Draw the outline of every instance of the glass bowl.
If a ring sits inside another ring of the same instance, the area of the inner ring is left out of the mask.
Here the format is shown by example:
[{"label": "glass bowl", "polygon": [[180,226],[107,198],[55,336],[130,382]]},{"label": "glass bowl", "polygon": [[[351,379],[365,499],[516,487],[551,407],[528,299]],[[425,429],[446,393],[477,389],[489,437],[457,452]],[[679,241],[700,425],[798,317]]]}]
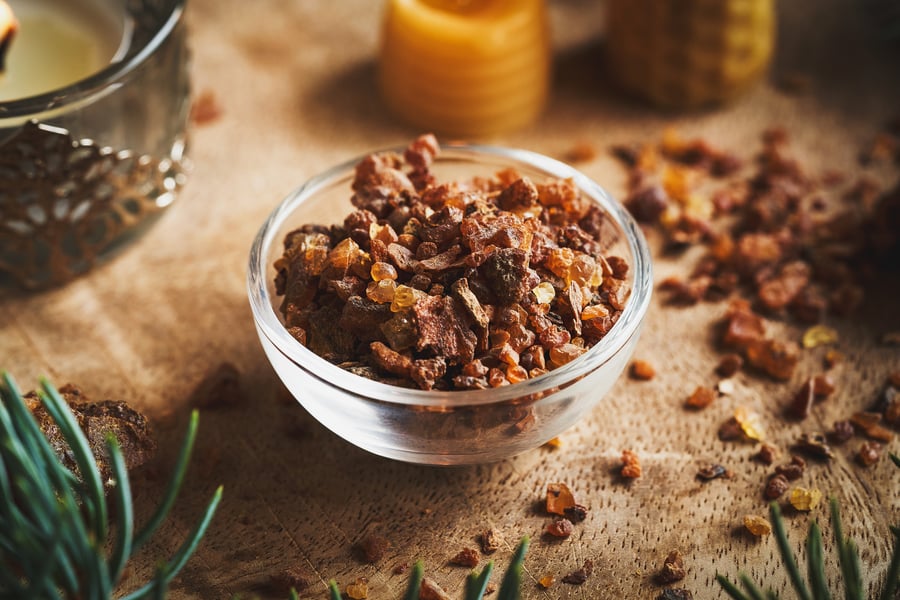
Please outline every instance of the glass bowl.
[{"label": "glass bowl", "polygon": [[[85,273],[147,229],[173,201],[186,180],[187,161],[185,153],[190,102],[190,87],[186,24],[183,17],[186,0],[92,0],[73,8],[64,3],[51,3],[54,9],[73,11],[69,16],[100,27],[99,22],[108,20],[109,37],[120,41],[108,64],[91,75],[57,89],[0,102],[0,274],[31,290],[57,286]],[[88,6],[86,15],[78,12]]]},{"label": "glass bowl", "polygon": [[248,292],[257,331],[266,356],[289,391],[313,417],[342,438],[374,454],[411,463],[454,465],[497,461],[537,447],[568,429],[604,397],[627,365],[635,347],[650,300],[652,285],[650,253],[641,231],[626,210],[595,182],[561,162],[527,151],[476,145],[443,145],[431,169],[439,182],[490,176],[509,167],[539,183],[549,178],[571,178],[584,196],[598,203],[608,216],[603,239],[609,248],[606,254],[624,257],[630,266],[627,282],[631,291],[621,316],[606,336],[578,358],[539,377],[493,389],[454,391],[408,389],[375,381],[348,372],[313,353],[291,336],[283,325],[274,288],[275,270],[272,263],[281,256],[284,235],[301,224],[339,224],[352,209],[350,197],[356,159],[340,164],[309,180],[285,199],[262,225],[249,253]]}]

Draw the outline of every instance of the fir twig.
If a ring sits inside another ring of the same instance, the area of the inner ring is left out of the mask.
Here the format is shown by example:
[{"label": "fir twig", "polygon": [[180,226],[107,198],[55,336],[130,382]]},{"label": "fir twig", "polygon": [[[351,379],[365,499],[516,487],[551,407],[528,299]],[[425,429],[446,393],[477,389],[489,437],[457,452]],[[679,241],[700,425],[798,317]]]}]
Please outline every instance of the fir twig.
[{"label": "fir twig", "polygon": [[839,506],[836,498],[832,497],[830,501],[830,506],[832,523],[842,577],[844,583],[846,600],[864,600],[862,585],[858,553],[854,542],[848,538],[844,538]]},{"label": "fir twig", "polygon": [[404,598],[407,600],[418,600],[422,582],[424,575],[424,566],[421,561],[417,561],[414,565],[411,573],[408,586]]},{"label": "fir twig", "polygon": [[167,489],[165,497],[149,520],[135,536],[133,546],[135,551],[143,546],[146,541],[152,536],[161,524],[172,507],[182,486],[189,462],[196,437],[199,420],[199,414],[197,410],[193,410],[190,416],[188,427],[175,466],[170,484]]},{"label": "fir twig", "polygon": [[521,596],[521,587],[522,573],[524,569],[524,560],[529,544],[529,538],[526,536],[521,540],[514,553],[513,558],[504,575],[498,594],[497,600],[518,600]]},{"label": "fir twig", "polygon": [[128,559],[128,554],[133,542],[133,508],[130,501],[131,496],[130,483],[127,474],[124,460],[115,438],[110,434],[106,439],[107,448],[110,458],[113,475],[115,479],[112,489],[113,496],[116,501],[116,519],[117,539],[109,562],[110,572],[110,578],[114,581],[118,581]]},{"label": "fir twig", "polygon": [[335,580],[329,580],[329,584],[330,600],[342,600],[342,596],[340,591]]},{"label": "fir twig", "polygon": [[[772,525],[784,564],[799,595],[816,600],[830,600],[831,596],[825,575],[825,560],[820,529],[816,522],[811,523],[806,541],[809,579],[812,591],[811,597],[803,581],[787,539],[783,518],[776,503],[771,504]],[[830,500],[831,521],[844,587],[844,600],[864,600],[865,596],[859,557],[855,541],[844,537],[838,502],[833,496]],[[900,527],[892,526],[891,530],[894,540],[891,560],[879,600],[893,600],[900,585]],[[738,576],[749,594],[744,593],[724,575],[716,574],[716,580],[727,594],[735,600],[760,600],[762,594],[752,581],[744,573]],[[770,600],[777,600],[777,594],[768,589],[765,596]]]},{"label": "fir twig", "polygon": [[831,600],[831,595],[828,589],[824,566],[824,557],[821,532],[815,521],[810,524],[809,533],[807,539],[807,560],[808,576],[812,590],[812,594],[815,600]]},{"label": "fir twig", "polygon": [[[18,387],[8,374],[3,373],[0,383],[0,597],[7,599],[60,598],[86,600],[108,600],[136,546],[134,537],[132,496],[124,459],[115,438],[107,438],[106,447],[112,478],[108,486],[109,498],[86,437],[64,399],[48,381],[42,380],[38,396],[59,431],[67,453],[74,458],[75,472],[64,466],[30,412]],[[148,597],[162,599],[171,580],[183,567],[205,533],[221,499],[221,486],[208,505],[202,518],[170,561],[159,568],[154,580],[124,598],[131,600]],[[196,418],[194,414],[173,481],[166,492],[166,500],[142,532],[144,539],[156,528],[168,512],[182,482],[196,431]],[[114,503],[115,523],[111,531],[107,501]]]},{"label": "fir twig", "polygon": [[891,530],[894,537],[894,547],[891,561],[885,581],[885,585],[881,596],[881,600],[894,600],[898,589],[898,584],[900,584],[900,527],[892,526]]},{"label": "fir twig", "polygon": [[491,560],[480,573],[474,571],[467,577],[466,585],[465,600],[480,600],[484,596],[491,573],[493,569],[493,563]]},{"label": "fir twig", "polygon": [[739,578],[750,596],[751,600],[765,600],[765,595],[746,574],[741,574]]},{"label": "fir twig", "polygon": [[716,579],[725,592],[734,600],[753,600],[745,594],[732,582],[725,576],[717,573]]},{"label": "fir twig", "polygon": [[792,583],[799,597],[803,600],[812,600],[808,589],[802,577],[787,537],[783,519],[779,505],[773,501],[770,505],[770,513],[773,530],[783,562],[787,570]]}]

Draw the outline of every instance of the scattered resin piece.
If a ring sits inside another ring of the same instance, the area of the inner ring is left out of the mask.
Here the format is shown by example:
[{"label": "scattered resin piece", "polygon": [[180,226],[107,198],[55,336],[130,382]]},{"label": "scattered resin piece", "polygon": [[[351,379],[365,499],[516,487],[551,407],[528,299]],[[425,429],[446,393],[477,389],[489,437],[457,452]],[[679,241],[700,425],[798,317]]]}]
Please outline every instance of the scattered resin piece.
[{"label": "scattered resin piece", "polygon": [[698,386],[686,401],[686,406],[695,409],[703,409],[710,405],[716,399],[716,393],[713,389],[703,386]]},{"label": "scattered resin piece", "polygon": [[353,600],[364,600],[368,598],[368,582],[366,578],[360,577],[362,578],[357,578],[355,582],[348,585],[346,591],[348,597]]},{"label": "scattered resin piece", "polygon": [[574,523],[583,521],[587,518],[588,512],[588,508],[580,504],[576,504],[573,506],[565,509],[565,514],[568,520]]},{"label": "scattered resin piece", "polygon": [[859,412],[850,417],[850,422],[860,431],[868,437],[881,442],[887,443],[893,440],[894,435],[892,431],[881,425],[883,418],[880,413],[864,412]]},{"label": "scattered resin piece", "polygon": [[793,447],[811,457],[822,459],[830,459],[834,458],[834,454],[827,442],[826,436],[821,433],[816,432],[812,433],[803,433]]},{"label": "scattered resin piece", "polygon": [[740,406],[735,409],[734,417],[744,434],[750,439],[760,441],[764,441],[765,437],[760,418],[758,414],[749,410],[745,407]]},{"label": "scattered resin piece", "polygon": [[544,446],[553,449],[558,449],[562,447],[562,441],[559,437],[555,437],[545,442]]},{"label": "scattered resin piece", "polygon": [[502,542],[502,539],[498,531],[494,528],[490,528],[481,533],[479,537],[482,552],[486,554],[490,554],[498,550]]},{"label": "scattered resin piece", "polygon": [[769,500],[775,500],[785,493],[789,487],[789,482],[786,476],[782,474],[776,474],[769,479],[766,485],[764,493],[765,497]]},{"label": "scattered resin piece", "polygon": [[883,447],[881,443],[870,441],[866,441],[861,444],[858,452],[856,456],[857,462],[864,467],[870,467],[879,461],[882,455]]},{"label": "scattered resin piece", "polygon": [[574,507],[576,504],[573,494],[565,483],[552,483],[547,485],[546,498],[546,511],[551,514],[564,515],[566,509]]},{"label": "scattered resin piece", "polygon": [[479,562],[479,553],[473,548],[465,548],[449,560],[450,564],[472,568],[476,567]]},{"label": "scattered resin piece", "polygon": [[757,456],[758,460],[764,464],[769,465],[773,464],[778,455],[778,449],[774,446],[764,442],[760,447]]},{"label": "scattered resin piece", "polygon": [[656,596],[656,600],[693,600],[692,592],[684,588],[666,588]]},{"label": "scattered resin piece", "polygon": [[797,510],[807,512],[816,508],[822,499],[822,492],[814,487],[809,489],[800,487],[792,488],[789,498],[790,504]]},{"label": "scattered resin piece", "polygon": [[583,564],[582,567],[564,576],[562,580],[565,583],[573,585],[581,585],[585,583],[592,573],[593,569],[593,561],[590,559],[586,559]]},{"label": "scattered resin piece", "polygon": [[642,469],[639,458],[633,451],[627,449],[622,451],[622,461],[623,465],[621,471],[622,478],[634,479],[639,478],[642,474]]},{"label": "scattered resin piece", "polygon": [[652,365],[652,364],[647,361],[641,360],[636,360],[632,362],[631,371],[630,371],[632,378],[639,380],[645,381],[653,379],[657,373]]},{"label": "scattered resin piece", "polygon": [[708,465],[699,469],[697,475],[699,479],[706,481],[718,478],[724,478],[728,479],[734,476],[732,472],[720,464],[711,464],[713,465]]},{"label": "scattered resin piece", "polygon": [[548,535],[559,538],[567,538],[573,533],[574,529],[572,522],[565,518],[557,519],[546,526],[545,530]]},{"label": "scattered resin piece", "polygon": [[776,475],[781,475],[790,481],[794,481],[800,478],[804,473],[806,465],[806,461],[799,456],[793,455],[790,463],[776,467],[775,471]]},{"label": "scattered resin piece", "polygon": [[814,348],[819,346],[833,344],[838,341],[838,334],[836,330],[825,325],[817,324],[807,329],[804,333],[802,339],[802,344],[805,349]]},{"label": "scattered resin piece", "polygon": [[769,535],[772,531],[770,523],[763,517],[755,515],[746,515],[743,520],[744,528],[754,536],[759,537]]},{"label": "scattered resin piece", "polygon": [[833,428],[828,437],[836,444],[843,444],[852,438],[855,432],[853,425],[849,420],[839,420],[834,423]]},{"label": "scattered resin piece", "polygon": [[728,353],[721,358],[715,370],[718,375],[724,378],[728,378],[731,377],[737,373],[743,365],[743,359],[739,354],[733,353]]},{"label": "scattered resin piece", "polygon": [[686,573],[683,556],[677,549],[668,554],[658,575],[659,581],[664,584],[669,584],[684,579]]}]

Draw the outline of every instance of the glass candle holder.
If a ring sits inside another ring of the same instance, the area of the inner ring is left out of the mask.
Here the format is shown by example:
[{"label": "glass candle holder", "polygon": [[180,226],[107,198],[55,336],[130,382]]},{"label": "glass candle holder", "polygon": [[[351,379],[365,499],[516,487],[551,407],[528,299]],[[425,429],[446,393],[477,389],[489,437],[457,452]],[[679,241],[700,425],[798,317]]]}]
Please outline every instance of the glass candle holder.
[{"label": "glass candle holder", "polygon": [[380,55],[380,84],[386,103],[398,117],[420,128],[446,135],[479,138],[512,130],[528,124],[540,114],[548,94],[551,64],[549,27],[544,0],[388,0],[384,16]]},{"label": "glass candle holder", "polygon": [[[43,11],[66,10],[85,2],[77,10],[101,11],[106,21],[101,32],[94,18],[77,34],[105,36],[96,42],[100,47],[113,43],[113,55],[95,72],[58,88],[0,102],[0,270],[26,288],[43,288],[61,284],[91,269],[145,229],[173,202],[186,177],[186,131],[190,107],[188,62],[183,15],[185,0],[41,0]],[[11,81],[16,64],[13,46],[7,66]],[[24,41],[24,26],[14,44]],[[5,82],[0,78],[0,95]],[[58,9],[55,4],[70,6]]]}]

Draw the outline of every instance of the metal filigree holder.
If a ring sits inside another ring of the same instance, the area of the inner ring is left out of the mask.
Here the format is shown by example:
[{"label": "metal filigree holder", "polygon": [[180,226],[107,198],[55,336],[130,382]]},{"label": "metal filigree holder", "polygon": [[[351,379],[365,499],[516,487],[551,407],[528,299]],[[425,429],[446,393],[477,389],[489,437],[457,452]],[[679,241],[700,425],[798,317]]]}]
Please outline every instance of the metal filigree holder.
[{"label": "metal filigree holder", "polygon": [[146,222],[148,218],[170,204],[182,182],[182,174],[176,163],[99,146],[89,139],[74,140],[66,130],[31,121],[0,147],[0,268],[10,274],[22,285],[29,288],[41,288],[66,282],[90,269],[99,257]]}]

